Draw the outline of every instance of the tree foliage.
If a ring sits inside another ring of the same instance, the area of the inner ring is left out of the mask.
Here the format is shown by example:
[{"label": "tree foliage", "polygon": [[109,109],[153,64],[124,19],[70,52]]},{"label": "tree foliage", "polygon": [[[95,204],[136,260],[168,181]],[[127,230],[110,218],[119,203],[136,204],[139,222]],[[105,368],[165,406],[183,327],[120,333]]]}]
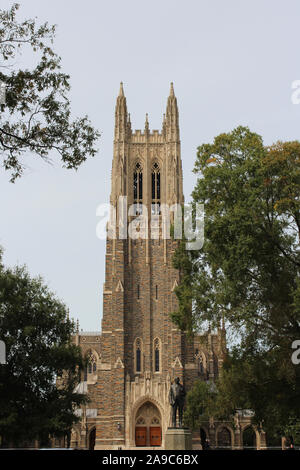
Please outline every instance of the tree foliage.
[{"label": "tree foliage", "polygon": [[[291,362],[292,342],[300,338],[300,253],[299,248],[300,226],[299,212],[300,196],[300,142],[280,142],[265,148],[261,137],[244,127],[239,127],[230,133],[217,136],[211,144],[204,144],[199,147],[194,171],[199,177],[192,195],[194,203],[203,203],[205,208],[205,240],[203,249],[193,255],[178,251],[174,261],[178,268],[189,264],[189,273],[184,285],[177,292],[180,308],[173,317],[179,326],[184,325],[194,330],[208,321],[212,327],[219,325],[222,317],[234,333],[239,352],[228,370],[224,372],[223,382],[219,384],[227,394],[227,404],[231,399],[234,406],[248,406],[255,410],[257,420],[263,421],[265,427],[285,427],[294,416],[299,416],[299,367]],[[187,306],[187,297],[191,300]]]},{"label": "tree foliage", "polygon": [[215,401],[216,393],[211,383],[202,381],[198,381],[194,382],[193,386],[187,394],[186,401],[186,409],[184,415],[184,422],[190,429],[195,430],[200,428],[202,424],[208,421],[210,416],[214,415],[215,407],[214,403]]},{"label": "tree foliage", "polygon": [[[85,365],[79,348],[71,342],[71,336],[75,331],[75,325],[68,317],[66,307],[48,289],[41,278],[31,278],[24,266],[11,269],[2,267],[0,271],[0,338],[6,343],[7,364],[0,366],[0,434],[4,443],[12,442],[16,445],[28,440],[39,439],[41,443],[46,443],[49,435],[61,436],[67,434],[77,419],[73,411],[86,400],[85,396],[74,392],[80,380],[80,372]],[[64,377],[57,388],[56,380],[60,376]]]},{"label": "tree foliage", "polygon": [[[88,156],[94,156],[97,152],[95,144],[100,134],[91,125],[86,116],[72,120],[68,93],[70,89],[70,77],[61,71],[61,60],[50,47],[53,42],[55,31],[55,26],[51,26],[47,23],[37,26],[35,19],[29,19],[18,23],[17,16],[18,4],[14,4],[9,11],[0,10],[0,82],[6,86],[6,98],[0,113],[0,150],[3,168],[11,172],[11,181],[22,175],[25,167],[25,156],[29,154],[36,155],[49,163],[52,151],[57,152],[64,167],[76,169],[85,161]],[[25,67],[25,57],[31,57],[30,62],[35,64],[30,69]],[[17,67],[18,61],[21,56],[22,69]]]},{"label": "tree foliage", "polygon": [[269,443],[273,440],[280,441],[281,436],[293,437],[296,444],[300,444],[299,428],[300,424],[299,387],[300,376],[297,368],[295,368],[295,376],[281,372],[278,368],[282,369],[281,361],[282,357],[275,349],[257,353],[245,351],[237,346],[231,353],[224,365],[223,371],[216,384],[218,392],[216,396],[214,412],[219,416],[230,417],[239,409],[254,410],[253,423],[266,431]]}]

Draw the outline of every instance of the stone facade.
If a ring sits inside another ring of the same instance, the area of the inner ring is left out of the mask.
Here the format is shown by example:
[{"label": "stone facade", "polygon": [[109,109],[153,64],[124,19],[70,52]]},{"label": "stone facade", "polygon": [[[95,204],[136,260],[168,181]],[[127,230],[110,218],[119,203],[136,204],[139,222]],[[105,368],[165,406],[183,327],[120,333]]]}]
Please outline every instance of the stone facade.
[{"label": "stone facade", "polygon": [[[180,281],[180,274],[172,265],[172,257],[177,246],[177,241],[162,238],[162,228],[151,229],[151,217],[155,212],[156,220],[161,223],[160,207],[164,204],[183,204],[182,171],[177,101],[172,83],[161,130],[150,132],[147,114],[144,131],[132,131],[122,84],[121,85],[115,112],[115,129],[110,202],[120,213],[120,196],[127,196],[127,205],[136,204],[135,210],[139,211],[139,204],[143,203],[149,213],[141,225],[139,239],[121,238],[122,227],[116,224],[117,239],[107,238],[102,328],[101,333],[78,333],[74,339],[91,358],[88,370],[81,385],[89,394],[91,401],[88,406],[79,411],[82,417],[81,422],[72,432],[71,445],[84,448],[107,449],[164,446],[166,429],[170,424],[170,408],[168,397],[171,381],[178,376],[188,390],[196,379],[214,381],[222,365],[226,351],[225,329],[220,326],[219,331],[190,339],[171,322],[170,315],[178,306],[174,290]],[[232,423],[216,423],[212,421],[203,427],[202,431],[213,445],[218,445],[218,438],[225,442],[230,435],[230,447],[241,448],[241,418],[237,416],[237,426],[233,429]],[[201,446],[200,433],[196,433],[193,441],[194,449]],[[135,214],[130,215],[124,229],[132,222]],[[250,421],[243,418],[244,426],[249,425]]]}]

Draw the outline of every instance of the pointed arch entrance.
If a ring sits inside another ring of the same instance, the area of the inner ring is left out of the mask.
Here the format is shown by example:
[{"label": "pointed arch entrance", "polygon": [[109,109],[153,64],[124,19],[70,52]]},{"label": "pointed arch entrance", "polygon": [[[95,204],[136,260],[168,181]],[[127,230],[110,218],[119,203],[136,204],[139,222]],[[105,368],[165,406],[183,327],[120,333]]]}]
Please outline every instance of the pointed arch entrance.
[{"label": "pointed arch entrance", "polygon": [[257,448],[257,444],[256,433],[253,428],[252,426],[247,426],[243,431],[242,435],[243,443],[243,448],[249,450],[253,450]]},{"label": "pointed arch entrance", "polygon": [[96,429],[97,428],[93,427],[90,432],[89,434],[89,438],[88,442],[89,450],[94,450],[95,445],[96,433]]},{"label": "pointed arch entrance", "polygon": [[160,412],[156,406],[152,402],[148,401],[141,405],[136,414],[135,425],[135,445],[138,447],[160,447],[162,443],[162,435],[161,416]]},{"label": "pointed arch entrance", "polygon": [[216,440],[217,446],[220,449],[227,449],[227,450],[232,448],[232,431],[229,430],[227,426],[222,426],[221,424],[217,430],[216,436]]},{"label": "pointed arch entrance", "polygon": [[200,430],[200,440],[201,442],[202,450],[206,450],[207,448],[207,434],[205,429],[201,427]]}]

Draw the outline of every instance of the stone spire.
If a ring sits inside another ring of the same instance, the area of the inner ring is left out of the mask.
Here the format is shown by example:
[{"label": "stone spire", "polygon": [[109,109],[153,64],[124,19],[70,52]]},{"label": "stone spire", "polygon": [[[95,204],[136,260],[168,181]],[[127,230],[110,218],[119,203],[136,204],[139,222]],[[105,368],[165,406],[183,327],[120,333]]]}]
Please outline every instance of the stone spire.
[{"label": "stone spire", "polygon": [[166,135],[167,141],[179,142],[180,138],[179,133],[179,121],[177,101],[174,91],[173,82],[171,82],[170,87],[170,91],[167,103],[166,116]]},{"label": "stone spire", "polygon": [[163,117],[162,129],[162,133],[166,138],[166,116],[164,112]]},{"label": "stone spire", "polygon": [[131,121],[130,117],[130,113],[128,113],[127,124],[127,136],[130,136],[132,134]]},{"label": "stone spire", "polygon": [[120,88],[119,95],[120,97],[124,97],[123,82],[120,82]]},{"label": "stone spire", "polygon": [[173,82],[171,82],[170,85],[170,96],[174,97],[175,96],[174,91]]},{"label": "stone spire", "polygon": [[127,135],[128,121],[128,117],[126,99],[124,93],[123,87],[123,83],[121,81],[120,86],[119,95],[118,95],[116,104],[115,113],[115,141],[124,141]]},{"label": "stone spire", "polygon": [[146,113],[145,124],[145,133],[148,134],[149,134],[149,124],[148,117],[148,113]]}]

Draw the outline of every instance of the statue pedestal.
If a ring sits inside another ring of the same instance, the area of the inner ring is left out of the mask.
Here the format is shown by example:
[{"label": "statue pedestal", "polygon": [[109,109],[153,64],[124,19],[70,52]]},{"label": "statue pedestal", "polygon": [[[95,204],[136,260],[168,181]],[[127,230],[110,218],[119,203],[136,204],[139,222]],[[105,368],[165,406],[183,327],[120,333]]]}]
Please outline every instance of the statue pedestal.
[{"label": "statue pedestal", "polygon": [[165,437],[165,450],[192,450],[192,436],[191,431],[187,428],[171,428],[169,427],[166,432]]}]

